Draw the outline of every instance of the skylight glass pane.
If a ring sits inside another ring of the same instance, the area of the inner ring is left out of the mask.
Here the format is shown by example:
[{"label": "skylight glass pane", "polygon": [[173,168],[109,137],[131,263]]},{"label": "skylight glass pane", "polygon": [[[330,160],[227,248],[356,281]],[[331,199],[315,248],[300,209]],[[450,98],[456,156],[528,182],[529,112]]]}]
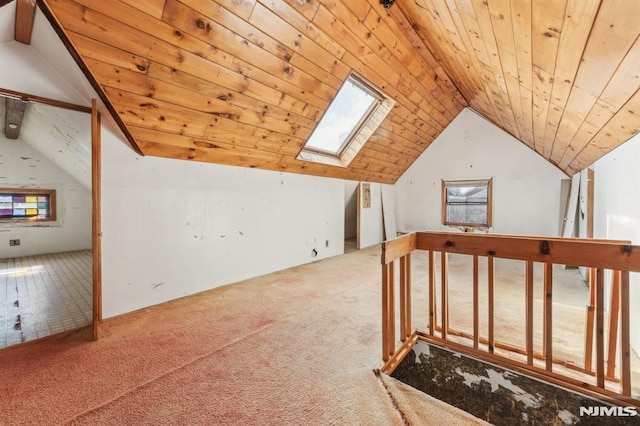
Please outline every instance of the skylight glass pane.
[{"label": "skylight glass pane", "polygon": [[307,142],[306,147],[313,148],[335,154],[338,154],[350,135],[365,116],[372,106],[378,102],[378,99],[352,82],[351,80],[347,80],[338,93]]}]

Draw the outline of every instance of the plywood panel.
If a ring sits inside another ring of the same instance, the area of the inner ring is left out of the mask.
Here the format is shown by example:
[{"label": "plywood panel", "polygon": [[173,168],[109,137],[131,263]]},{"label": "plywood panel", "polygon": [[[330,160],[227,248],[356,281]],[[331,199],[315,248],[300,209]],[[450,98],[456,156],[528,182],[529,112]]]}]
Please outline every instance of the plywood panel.
[{"label": "plywood panel", "polygon": [[395,211],[395,207],[394,186],[384,185],[380,185],[383,217],[384,233],[384,239],[387,240],[395,239],[397,236],[397,229]]}]

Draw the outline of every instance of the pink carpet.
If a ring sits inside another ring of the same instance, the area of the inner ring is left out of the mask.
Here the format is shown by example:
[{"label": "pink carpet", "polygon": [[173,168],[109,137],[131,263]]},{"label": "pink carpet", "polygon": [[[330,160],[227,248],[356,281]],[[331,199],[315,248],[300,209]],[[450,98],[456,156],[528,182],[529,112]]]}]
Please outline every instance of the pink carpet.
[{"label": "pink carpet", "polygon": [[51,337],[0,351],[0,424],[233,424],[346,424],[381,425],[414,424],[482,424],[479,420],[429,397],[387,376],[377,377],[372,371],[380,365],[380,286],[379,248],[375,247],[220,288],[107,321],[103,327],[103,339],[90,343],[87,329]]}]

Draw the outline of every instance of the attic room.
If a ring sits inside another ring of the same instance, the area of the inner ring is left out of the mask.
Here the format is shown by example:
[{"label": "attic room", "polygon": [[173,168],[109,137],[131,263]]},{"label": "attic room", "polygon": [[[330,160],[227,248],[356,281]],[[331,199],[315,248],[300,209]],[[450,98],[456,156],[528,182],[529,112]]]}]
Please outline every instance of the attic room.
[{"label": "attic room", "polygon": [[[508,370],[548,383],[586,395],[580,408],[618,407],[617,415],[635,414],[640,393],[639,260],[640,223],[638,119],[640,45],[635,0],[555,0],[536,2],[461,0],[430,1],[196,0],[0,0],[0,197],[5,196],[0,227],[0,286],[5,333],[0,356],[0,423],[271,424],[515,424],[495,412],[487,418],[398,378],[394,370],[414,371],[442,347]],[[523,425],[543,403],[526,399],[515,383],[488,386],[491,397],[515,387]],[[26,219],[21,197],[46,195],[41,191],[55,191],[55,202],[42,200],[44,210]],[[29,327],[67,305],[67,324],[49,326],[42,335]],[[586,412],[575,406],[547,417],[575,425]],[[81,256],[66,278],[52,264],[73,253]],[[55,290],[44,298],[37,272],[57,276]],[[349,90],[362,99],[361,116],[354,100],[341,110],[339,96]],[[460,377],[462,383],[490,383],[491,373]],[[325,144],[329,133],[351,121],[335,145]]]}]

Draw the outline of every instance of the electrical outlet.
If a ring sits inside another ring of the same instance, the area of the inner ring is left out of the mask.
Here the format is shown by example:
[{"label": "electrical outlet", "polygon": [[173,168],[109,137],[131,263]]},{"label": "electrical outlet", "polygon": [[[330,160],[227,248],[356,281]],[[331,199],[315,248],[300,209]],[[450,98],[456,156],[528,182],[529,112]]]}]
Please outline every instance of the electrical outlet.
[{"label": "electrical outlet", "polygon": [[325,247],[329,247],[329,240],[326,240],[325,243]]},{"label": "electrical outlet", "polygon": [[20,244],[20,239],[10,239],[9,244],[10,242],[10,246],[19,246]]}]

